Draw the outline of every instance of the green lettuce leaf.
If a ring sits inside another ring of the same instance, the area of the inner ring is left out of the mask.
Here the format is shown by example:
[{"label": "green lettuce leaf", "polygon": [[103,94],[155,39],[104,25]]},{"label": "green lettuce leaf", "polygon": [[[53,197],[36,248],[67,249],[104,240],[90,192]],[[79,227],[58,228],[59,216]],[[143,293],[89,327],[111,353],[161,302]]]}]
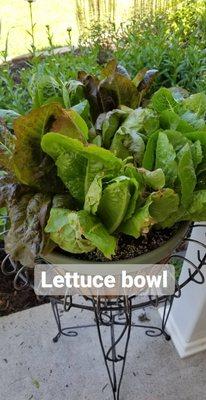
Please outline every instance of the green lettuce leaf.
[{"label": "green lettuce leaf", "polygon": [[192,157],[195,170],[196,170],[197,166],[202,163],[203,157],[203,153],[201,144],[199,140],[196,140],[191,146]]},{"label": "green lettuce leaf", "polygon": [[68,93],[69,99],[70,104],[69,107],[74,106],[84,100],[85,100],[84,90],[84,86],[80,81],[74,80],[69,80],[67,84],[65,86]]},{"label": "green lettuce leaf", "polygon": [[144,206],[140,208],[138,207],[134,215],[127,221],[122,223],[119,230],[124,233],[137,238],[144,234],[148,233],[151,227],[155,224],[160,224],[166,219],[174,212],[178,209],[179,202],[179,198],[177,194],[171,189],[166,188],[159,191],[153,193],[147,198]]},{"label": "green lettuce leaf", "polygon": [[122,126],[122,127],[119,128],[114,137],[110,148],[112,152],[114,152],[115,155],[123,160],[130,156],[133,156],[135,164],[141,165],[143,159],[145,148],[145,144],[143,139],[141,135],[135,132],[135,130],[131,130],[126,128]]},{"label": "green lettuce leaf", "polygon": [[189,132],[185,133],[185,136],[190,140],[193,142],[197,141],[198,139],[203,147],[204,146],[205,149],[206,147],[206,131],[195,131],[193,132]]},{"label": "green lettuce leaf", "polygon": [[161,169],[160,168],[153,171],[150,171],[143,168],[139,168],[138,171],[142,176],[143,178],[144,184],[150,187],[155,190],[157,190],[162,189],[165,185],[165,176],[163,170]]},{"label": "green lettuce leaf", "polygon": [[190,128],[190,132],[191,131],[193,127],[193,130],[205,130],[206,128],[205,122],[204,118],[201,118],[199,117],[194,113],[190,111],[187,111],[182,114],[181,115],[181,120],[185,121],[189,124]]},{"label": "green lettuce leaf", "polygon": [[82,253],[92,251],[97,247],[108,259],[115,253],[116,245],[116,239],[108,233],[105,228],[97,218],[91,215],[86,211],[82,210],[82,211],[75,212],[59,208],[52,208],[48,222],[45,231],[50,234],[51,239],[63,249],[72,253]]},{"label": "green lettuce leaf", "polygon": [[157,143],[159,135],[159,133],[160,132],[156,131],[150,136],[146,145],[146,149],[144,155],[142,163],[142,167],[148,170],[153,170],[151,169],[155,168],[156,152]]},{"label": "green lettuce leaf", "polygon": [[109,234],[107,230],[98,218],[90,215],[90,214],[85,211],[79,211],[78,213],[81,226],[82,226],[83,232],[85,237],[92,242],[92,244],[100,250],[104,255],[106,257],[110,259],[112,255],[116,254],[115,253],[116,248],[117,244],[117,239],[113,236]]},{"label": "green lettuce leaf", "polygon": [[199,164],[196,170],[197,180],[197,184],[196,189],[199,190],[206,189],[206,155],[205,157],[201,163],[202,164]]},{"label": "green lettuce leaf", "polygon": [[82,204],[85,198],[85,183],[86,175],[87,161],[85,157],[81,156],[81,154],[73,152],[63,153],[56,159],[57,173],[58,175],[72,196],[76,199]]},{"label": "green lettuce leaf", "polygon": [[197,181],[195,172],[194,167],[191,150],[189,144],[186,144],[182,150],[181,150],[179,159],[178,168],[178,177],[180,181],[181,185],[181,201],[183,205],[186,209],[188,208],[191,202],[193,196],[193,192],[195,188]]},{"label": "green lettuce leaf", "polygon": [[45,229],[45,232],[50,234],[51,240],[64,250],[73,253],[82,253],[91,251],[95,249],[95,247],[90,241],[86,239],[80,223],[78,214],[67,209],[57,208],[52,208],[50,214],[49,220]]},{"label": "green lettuce leaf", "polygon": [[110,182],[103,191],[100,201],[98,210],[98,214],[100,218],[104,223],[110,233],[114,232],[118,227],[120,225],[126,214],[127,210],[131,197],[130,191],[131,181],[128,177],[121,176]]},{"label": "green lettuce leaf", "polygon": [[97,175],[94,179],[90,186],[85,198],[84,209],[90,213],[91,214],[95,215],[97,212],[102,194],[102,176]]},{"label": "green lettuce leaf", "polygon": [[166,134],[175,151],[178,152],[185,144],[190,143],[191,143],[182,133],[174,130],[166,130],[165,129],[164,134]]},{"label": "green lettuce leaf", "polygon": [[204,118],[206,114],[206,94],[203,92],[195,94],[194,94],[186,98],[183,102],[183,106],[190,111],[191,111],[197,115],[197,117],[202,118]]},{"label": "green lettuce leaf", "polygon": [[180,116],[178,114],[171,110],[164,110],[160,115],[160,124],[161,128],[171,130],[175,130],[184,133],[184,134],[191,131],[194,131],[194,127],[191,123],[190,124],[191,120],[187,121],[187,119],[185,115],[185,120]]},{"label": "green lettuce leaf", "polygon": [[80,141],[55,133],[50,132],[42,137],[42,149],[53,158],[56,164],[58,175],[69,190],[73,197],[81,203],[84,203],[85,196],[92,182],[97,174],[110,175],[114,176],[118,173],[122,166],[122,161],[116,157],[109,151],[94,145],[84,146]]},{"label": "green lettuce leaf", "polygon": [[206,219],[206,190],[198,190],[200,191],[195,191],[193,195],[193,199],[188,211],[188,214],[186,219],[194,221],[205,221]]},{"label": "green lettuce leaf", "polygon": [[131,178],[130,181],[130,198],[126,213],[124,217],[124,221],[125,221],[131,218],[135,212],[136,210],[137,204],[140,198],[141,192],[141,186],[138,181],[134,178]]},{"label": "green lettuce leaf", "polygon": [[151,216],[158,224],[163,222],[166,219],[174,212],[178,211],[179,202],[179,198],[178,194],[173,191],[172,189],[167,188],[151,194],[152,204],[151,202],[150,209],[150,214]]},{"label": "green lettuce leaf", "polygon": [[174,98],[170,90],[166,88],[163,87],[158,90],[158,91],[154,93],[151,99],[151,105],[154,110],[159,113],[160,113],[165,110],[169,110],[175,112],[177,112],[179,109],[179,104]]},{"label": "green lettuce leaf", "polygon": [[181,205],[180,206],[177,211],[172,214],[165,220],[160,224],[164,228],[169,228],[175,224],[176,222],[183,221],[205,221],[206,217],[206,190],[200,190],[194,192],[190,206],[186,209]]},{"label": "green lettuce leaf", "polygon": [[177,170],[176,153],[171,143],[170,143],[166,134],[162,132],[160,132],[158,136],[157,142],[156,153],[156,161],[155,168],[158,169],[162,169],[165,175],[166,181],[166,185],[171,186],[169,187],[173,186],[175,181],[177,177]]},{"label": "green lettuce leaf", "polygon": [[133,178],[138,182],[139,188],[143,189],[146,186],[155,190],[157,190],[162,189],[165,185],[165,176],[162,170],[158,169],[153,171],[146,170],[145,168],[136,168],[134,165],[130,164],[126,164],[124,171],[125,175],[131,178]]},{"label": "green lettuce leaf", "polygon": [[43,74],[40,72],[36,72],[38,73],[33,74],[31,78],[28,86],[28,90],[30,95],[32,99],[32,106],[34,109],[46,105],[53,103],[58,103],[63,106],[63,102],[61,85],[50,75]]},{"label": "green lettuce leaf", "polygon": [[189,92],[185,89],[181,87],[171,87],[170,89],[169,87],[170,93],[171,91],[173,97],[177,102],[182,103],[183,100],[189,96]]},{"label": "green lettuce leaf", "polygon": [[154,225],[156,221],[151,217],[149,210],[150,206],[152,203],[152,199],[149,197],[146,202],[144,206],[138,209],[132,217],[125,222],[122,223],[119,228],[119,231],[126,234],[134,237],[137,238],[144,234],[148,233],[152,225]]},{"label": "green lettuce leaf", "polygon": [[88,100],[85,100],[77,104],[72,107],[71,106],[71,110],[73,110],[78,113],[81,117],[86,123],[89,128],[93,127],[92,126],[90,110],[90,106]]},{"label": "green lettuce leaf", "polygon": [[[114,110],[109,112],[105,114],[101,114],[100,115],[98,119],[96,124],[99,130],[100,128],[102,133],[102,138],[104,147],[108,149],[111,145],[111,142],[116,132],[124,119],[126,118],[127,114],[126,112],[116,109]],[[101,124],[98,122],[101,121]],[[102,118],[103,116],[104,115],[104,118]]]},{"label": "green lettuce leaf", "polygon": [[152,110],[147,108],[142,108],[140,107],[131,112],[122,125],[122,127],[124,127],[129,130],[135,131],[137,133],[150,134],[155,131],[159,128],[159,119],[156,113]]}]

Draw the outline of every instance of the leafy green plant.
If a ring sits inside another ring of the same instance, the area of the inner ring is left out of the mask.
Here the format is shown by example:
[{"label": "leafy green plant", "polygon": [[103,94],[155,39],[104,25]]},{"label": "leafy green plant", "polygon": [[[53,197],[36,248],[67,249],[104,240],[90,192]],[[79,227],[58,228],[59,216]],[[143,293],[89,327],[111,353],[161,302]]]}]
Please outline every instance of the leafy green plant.
[{"label": "leafy green plant", "polygon": [[[34,57],[26,63],[26,68],[20,68],[16,73],[16,66],[4,65],[0,69],[0,108],[11,109],[23,114],[31,109],[32,105],[31,93],[28,89],[33,81],[35,87],[40,78],[55,81],[62,91],[70,78],[75,79],[78,70],[84,70],[89,74],[97,74],[101,71],[99,65],[105,64],[109,59],[114,57],[120,60],[122,65],[126,67],[131,76],[135,76],[136,71],[145,68],[159,69],[159,75],[152,89],[153,91],[161,86],[169,87],[178,85],[187,88],[191,93],[205,91],[206,85],[205,41],[206,37],[205,26],[206,13],[204,0],[182,0],[173,2],[174,7],[163,7],[157,6],[155,12],[150,12],[150,6],[138,3],[136,10],[127,21],[119,26],[111,21],[100,22],[90,18],[89,25],[84,29],[85,22],[83,17],[81,28],[81,34],[77,49],[72,48],[71,33],[70,27],[66,33],[66,42],[71,50],[68,54],[60,55],[53,53],[55,37],[52,37],[53,27],[49,28],[50,32],[46,32],[50,47],[46,49],[50,56],[45,58],[39,57]],[[69,103],[61,102],[64,106],[69,107]]]},{"label": "leafy green plant", "polygon": [[[12,27],[7,33],[4,46],[4,49],[0,51],[0,57],[2,58],[3,62],[6,62],[8,57],[9,51],[9,39],[10,33],[14,27]],[[1,39],[2,24],[0,20],[0,37]]]},{"label": "leafy green plant", "polygon": [[[8,127],[2,130],[0,153],[0,164],[6,172],[1,181],[0,194],[0,207],[7,207],[11,223],[9,232],[5,239],[5,248],[14,259],[28,265],[34,262],[36,256],[52,250],[57,245],[64,250],[73,253],[87,253],[97,248],[109,259],[115,254],[118,240],[122,233],[137,238],[148,233],[152,227],[168,228],[181,221],[200,221],[206,219],[206,126],[205,122],[206,108],[206,94],[200,93],[191,95],[184,89],[175,87],[169,88],[162,87],[149,98],[148,94],[157,74],[156,70],[141,70],[132,81],[126,70],[112,59],[98,77],[80,71],[77,81],[71,80],[64,87],[64,96],[53,99],[53,93],[49,91],[47,100],[44,92],[43,105],[18,119],[14,113],[12,129],[16,135],[9,134]],[[70,104],[70,108],[66,109],[62,107],[62,99]]]}]

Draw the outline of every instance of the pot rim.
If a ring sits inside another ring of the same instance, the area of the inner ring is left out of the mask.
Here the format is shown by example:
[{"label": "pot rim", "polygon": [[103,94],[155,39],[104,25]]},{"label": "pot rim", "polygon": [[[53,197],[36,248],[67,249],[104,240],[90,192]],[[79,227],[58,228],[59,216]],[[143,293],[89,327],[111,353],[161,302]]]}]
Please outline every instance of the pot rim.
[{"label": "pot rim", "polygon": [[[142,264],[159,263],[169,257],[174,250],[180,245],[184,238],[192,222],[185,221],[181,222],[178,230],[170,239],[161,246],[151,251],[130,259],[123,259],[116,261],[112,261],[108,260],[108,263],[119,264]],[[50,263],[57,264],[98,264],[102,265],[102,262],[97,262],[85,260],[78,259],[74,257],[59,253],[58,251],[54,251],[47,255],[41,256],[44,260]]]}]

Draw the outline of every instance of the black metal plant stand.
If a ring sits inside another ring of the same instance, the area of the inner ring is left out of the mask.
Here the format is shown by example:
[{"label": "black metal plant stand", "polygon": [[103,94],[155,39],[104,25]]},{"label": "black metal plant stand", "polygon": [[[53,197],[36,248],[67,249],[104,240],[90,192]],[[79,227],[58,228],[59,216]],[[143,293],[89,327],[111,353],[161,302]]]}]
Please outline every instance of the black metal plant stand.
[{"label": "black metal plant stand", "polygon": [[[101,348],[104,360],[112,390],[113,400],[120,400],[120,392],[126,361],[131,330],[135,328],[145,328],[147,336],[154,337],[163,335],[167,341],[171,339],[166,330],[166,326],[171,310],[174,299],[180,297],[184,287],[191,282],[198,284],[203,284],[205,280],[202,271],[202,267],[206,265],[206,244],[191,238],[189,233],[184,239],[185,242],[192,242],[198,244],[197,256],[198,264],[196,265],[184,256],[177,254],[172,254],[167,262],[170,263],[175,259],[180,259],[189,263],[188,274],[188,278],[181,284],[177,283],[173,295],[160,297],[156,296],[150,296],[140,301],[139,296],[121,296],[117,298],[89,297],[79,297],[80,302],[75,302],[72,296],[67,295],[63,298],[50,298],[52,308],[57,326],[58,331],[53,341],[57,342],[62,335],[69,337],[73,337],[78,335],[78,330],[90,327],[96,327]],[[94,316],[94,323],[89,325],[85,325],[63,328],[61,320],[61,309],[67,314],[72,308],[90,311]],[[22,289],[26,289],[31,283],[28,277],[27,269],[14,263],[6,256],[1,265],[3,273],[8,274],[15,274],[14,285],[17,290]],[[157,327],[152,325],[136,323],[134,321],[134,311],[151,306],[156,308],[160,305],[163,305],[163,313],[161,325]],[[110,340],[109,347],[105,342],[105,335],[101,330],[108,328]],[[193,228],[206,226],[202,224],[195,224]],[[204,249],[202,256],[200,249]]]}]

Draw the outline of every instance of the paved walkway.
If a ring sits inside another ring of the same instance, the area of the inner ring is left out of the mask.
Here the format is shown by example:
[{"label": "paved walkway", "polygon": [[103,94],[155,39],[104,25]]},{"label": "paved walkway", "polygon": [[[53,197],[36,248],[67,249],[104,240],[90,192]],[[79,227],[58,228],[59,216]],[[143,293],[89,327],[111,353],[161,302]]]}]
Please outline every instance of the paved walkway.
[{"label": "paved walkway", "polygon": [[[51,339],[56,333],[56,328],[49,304],[1,318],[0,323],[0,400],[112,400],[110,389],[98,342],[95,328],[91,328],[81,331],[78,337],[69,338],[63,337],[55,345]],[[171,342],[167,342],[162,338],[148,338],[142,329],[135,329],[132,333],[124,379],[122,385],[121,400],[206,400],[206,353],[199,354],[190,358],[181,360]],[[67,315],[67,320],[70,325],[92,322],[92,314],[74,310]],[[148,314],[155,322],[159,322],[158,313],[149,309]]]}]

